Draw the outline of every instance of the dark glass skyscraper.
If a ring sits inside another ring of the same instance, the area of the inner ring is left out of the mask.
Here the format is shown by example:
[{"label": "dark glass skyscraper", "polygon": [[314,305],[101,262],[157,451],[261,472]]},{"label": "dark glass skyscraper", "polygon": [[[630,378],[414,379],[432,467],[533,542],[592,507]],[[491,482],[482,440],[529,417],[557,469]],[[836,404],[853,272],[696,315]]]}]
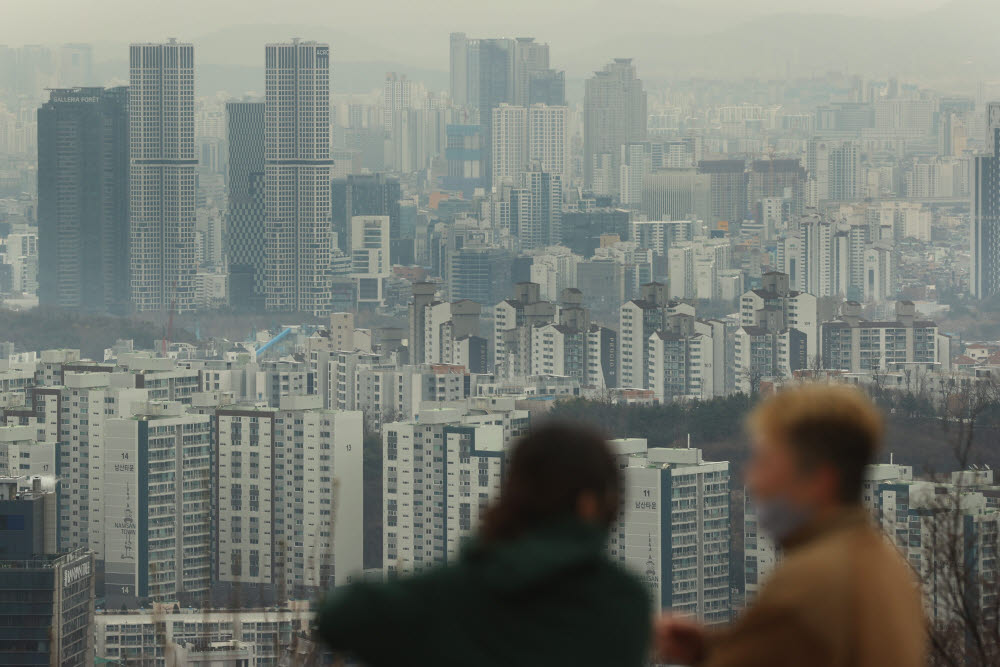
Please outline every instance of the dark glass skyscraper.
[{"label": "dark glass skyscraper", "polygon": [[229,154],[227,179],[230,287],[230,302],[235,308],[258,310],[264,307],[264,272],[266,265],[265,244],[265,106],[264,102],[240,101],[226,104],[227,132]]},{"label": "dark glass skyscraper", "polygon": [[973,170],[971,222],[971,248],[970,293],[981,300],[1000,293],[1000,103],[989,103],[987,107],[987,154],[975,157],[972,164]]},{"label": "dark glass skyscraper", "polygon": [[352,174],[332,181],[331,194],[331,214],[333,231],[338,234],[339,247],[347,253],[351,249],[351,218],[360,215],[385,215],[390,217],[390,242],[401,239],[400,220],[400,185],[398,180],[387,177],[383,174]]},{"label": "dark glass skyscraper", "polygon": [[129,182],[128,87],[110,88],[75,88],[52,90],[48,101],[38,111],[38,154],[39,304],[97,312],[127,312],[129,296]]}]

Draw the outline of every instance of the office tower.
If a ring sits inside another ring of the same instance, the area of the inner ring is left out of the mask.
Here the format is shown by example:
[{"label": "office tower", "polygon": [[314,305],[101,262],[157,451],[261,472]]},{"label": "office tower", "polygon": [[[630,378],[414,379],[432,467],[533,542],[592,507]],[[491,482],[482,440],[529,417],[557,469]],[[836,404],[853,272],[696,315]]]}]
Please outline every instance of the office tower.
[{"label": "office tower", "polygon": [[521,106],[514,106],[503,103],[493,110],[491,123],[492,149],[492,166],[491,171],[494,185],[511,181],[528,165],[528,119],[527,110]]},{"label": "office tower", "polygon": [[788,202],[789,214],[796,215],[802,213],[803,203],[803,189],[806,178],[806,172],[798,159],[772,159],[754,160],[751,164],[748,181],[748,198],[752,212],[757,210],[756,206],[763,198],[779,198]]},{"label": "office tower", "polygon": [[290,43],[266,45],[265,137],[266,263],[266,307],[270,310],[325,315],[331,310],[331,278],[330,271],[332,251],[330,220],[330,160],[329,45],[295,40]]},{"label": "office tower", "polygon": [[195,247],[195,206],[197,161],[194,144],[194,46],[171,41],[163,44],[134,44],[130,46],[129,122],[130,131],[130,244],[131,296],[133,308],[142,312],[165,310],[188,311],[195,307],[194,275],[196,270]]},{"label": "office tower", "polygon": [[446,128],[446,146],[445,153],[448,171],[443,183],[447,189],[461,191],[464,197],[471,198],[476,188],[482,187],[483,182],[481,169],[484,149],[482,145],[483,137],[482,128],[477,124],[449,124]]},{"label": "office tower", "polygon": [[478,99],[474,102],[479,111],[479,118],[486,140],[484,146],[488,154],[484,162],[484,178],[487,188],[494,183],[492,155],[493,140],[492,127],[493,110],[503,103],[514,103],[516,99],[515,63],[516,55],[515,41],[508,39],[480,39],[478,47]]},{"label": "office tower", "polygon": [[212,550],[216,575],[212,596],[219,604],[241,606],[282,604],[290,599],[309,599],[336,586],[349,583],[361,573],[363,544],[362,503],[362,413],[354,411],[335,411],[322,409],[322,396],[286,397],[278,409],[236,405],[221,407],[214,414],[218,452],[215,464],[217,516]]},{"label": "office tower", "polygon": [[56,551],[50,539],[42,539],[57,532],[54,511],[47,511],[46,507],[55,505],[54,492],[42,490],[39,479],[1,477],[0,482],[0,516],[4,516],[4,532],[0,555],[0,585],[4,632],[0,638],[0,651],[4,664],[35,665],[77,665],[88,667],[94,665],[94,643],[93,632],[95,596],[95,567],[93,554],[83,549],[67,552]]},{"label": "office tower", "polygon": [[529,37],[520,37],[516,39],[515,48],[514,94],[512,102],[525,107],[531,104],[530,95],[532,75],[536,73],[551,73],[549,66],[549,45],[545,43],[540,43]]},{"label": "office tower", "polygon": [[987,148],[993,153],[973,158],[971,220],[971,249],[970,292],[972,296],[981,299],[990,297],[1000,292],[1000,102],[992,102],[987,107]]},{"label": "office tower", "polygon": [[728,222],[731,230],[747,217],[747,178],[745,161],[741,159],[732,160],[703,160],[698,163],[699,174],[708,174],[710,179],[709,190],[710,198],[708,223],[713,227],[717,222]]},{"label": "office tower", "polygon": [[331,216],[333,232],[337,234],[339,247],[347,253],[352,249],[351,222],[355,216],[389,216],[390,241],[401,239],[400,218],[400,184],[398,180],[380,173],[374,174],[353,174],[341,179],[333,179],[331,189]]},{"label": "office tower", "polygon": [[52,90],[48,101],[38,111],[38,161],[39,305],[124,314],[128,310],[129,242],[129,191],[128,88],[76,88]]},{"label": "office tower", "polygon": [[357,282],[357,298],[359,306],[364,303],[382,305],[384,298],[385,279],[391,274],[390,255],[389,216],[353,216],[351,223],[352,227],[351,242],[351,277]]},{"label": "office tower", "polygon": [[469,105],[468,90],[468,40],[465,33],[453,32],[450,36],[449,58],[450,62],[450,95],[453,105],[460,107]]},{"label": "office tower", "polygon": [[570,167],[569,110],[567,106],[551,106],[544,104],[532,104],[527,110],[527,164],[538,164],[542,171],[557,174],[561,177],[563,188],[569,187]]},{"label": "office tower", "polygon": [[612,440],[623,468],[624,500],[618,524],[613,526],[609,549],[612,559],[619,561],[643,579],[649,590],[655,608],[684,614],[710,625],[724,624],[732,619],[730,589],[730,474],[728,461],[705,461],[699,448],[648,448],[644,439]]},{"label": "office tower", "polygon": [[[481,173],[484,185],[489,188],[493,183],[491,154],[493,147],[492,128],[493,110],[503,103],[526,107],[535,102],[564,104],[564,78],[549,68],[549,47],[530,38],[468,39],[464,33],[452,33],[450,41],[451,87],[452,98],[456,105],[478,110],[478,120],[482,130],[482,160]],[[532,79],[537,80],[534,87],[537,99],[532,97]]]},{"label": "office tower", "polygon": [[106,600],[109,608],[137,607],[146,602],[180,602],[183,606],[195,605],[208,600],[211,572],[212,471],[211,466],[211,416],[184,412],[183,405],[175,401],[151,402],[136,417],[109,419],[105,433],[103,472],[103,492],[99,501],[103,504],[104,559]]},{"label": "office tower", "polygon": [[565,72],[548,69],[540,71],[534,71],[529,74],[528,99],[528,104],[543,104],[551,106],[562,106],[566,105],[565,86]]},{"label": "office tower", "polygon": [[447,259],[448,273],[447,284],[449,298],[454,301],[466,299],[482,304],[497,302],[510,288],[511,262],[511,254],[505,249],[497,247],[472,244],[463,247],[449,254]]},{"label": "office tower", "polygon": [[621,240],[630,240],[629,219],[629,212],[623,209],[602,207],[583,211],[565,211],[561,217],[561,245],[568,247],[573,253],[590,258],[601,244],[601,238],[608,235],[616,235]]},{"label": "office tower", "polygon": [[[584,183],[587,188],[593,186],[595,167],[604,161],[608,162],[614,180],[617,180],[617,164],[620,158],[620,148],[624,143],[644,140],[646,135],[646,95],[641,82],[636,76],[636,70],[630,58],[618,58],[586,81],[584,107]],[[608,185],[613,193],[618,191],[615,182]]]},{"label": "office tower", "polygon": [[642,183],[641,210],[652,220],[709,220],[711,216],[711,176],[700,172],[694,167],[689,168],[672,168],[655,171],[646,175]]},{"label": "office tower", "polygon": [[257,101],[235,101],[226,103],[228,150],[228,216],[227,225],[229,240],[230,302],[234,307],[262,311],[265,280],[266,257],[265,244],[265,103]]},{"label": "office tower", "polygon": [[386,132],[392,132],[394,128],[394,119],[398,113],[411,108],[412,85],[405,75],[401,75],[395,72],[390,72],[386,74],[383,89],[383,127]]}]

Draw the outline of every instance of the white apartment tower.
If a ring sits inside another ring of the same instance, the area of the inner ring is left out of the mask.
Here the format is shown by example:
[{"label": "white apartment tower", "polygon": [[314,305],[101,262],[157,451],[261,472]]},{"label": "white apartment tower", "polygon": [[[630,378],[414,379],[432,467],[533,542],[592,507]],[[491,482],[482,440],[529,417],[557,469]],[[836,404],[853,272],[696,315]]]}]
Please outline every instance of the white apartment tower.
[{"label": "white apartment tower", "polygon": [[[503,425],[470,425],[456,408],[423,410],[412,421],[383,424],[383,513],[384,517],[383,552],[385,573],[409,573],[444,563],[456,557],[463,537],[470,535],[488,505],[499,495],[505,438]],[[523,413],[525,425],[528,417]]]},{"label": "white apartment tower", "polygon": [[110,608],[141,606],[145,602],[180,602],[185,606],[198,604],[208,599],[211,576],[211,521],[212,517],[211,416],[185,412],[181,404],[175,401],[151,402],[136,417],[108,419],[105,432],[103,467],[103,554],[107,602]]},{"label": "white apartment tower", "polygon": [[181,312],[195,308],[195,207],[197,161],[194,137],[194,46],[173,41],[162,44],[131,44],[130,49],[129,100],[130,184],[130,292],[134,310],[148,312],[171,308]]},{"label": "white apartment tower", "polygon": [[492,164],[493,182],[497,184],[507,181],[513,181],[516,175],[524,169],[528,163],[528,147],[527,110],[521,106],[514,106],[504,103],[492,110]]},{"label": "white apartment tower", "polygon": [[564,188],[568,185],[570,160],[569,145],[569,111],[567,106],[550,106],[543,104],[532,104],[527,111],[528,148],[527,155],[529,163],[538,163],[542,171],[561,175]]},{"label": "white apartment tower", "polygon": [[212,596],[218,603],[269,604],[310,597],[335,586],[349,583],[362,569],[363,534],[362,517],[362,413],[355,411],[323,410],[321,396],[283,397],[279,409],[249,406],[227,406],[216,411],[217,447],[215,498],[219,512],[213,554],[218,585]]},{"label": "white apartment tower", "polygon": [[386,132],[391,132],[394,127],[394,118],[397,112],[411,108],[412,84],[405,75],[401,75],[395,72],[388,72],[386,76],[383,89],[383,127]]},{"label": "white apartment tower", "polygon": [[266,45],[265,126],[266,306],[269,310],[327,315],[330,310],[331,284],[330,268],[332,255],[330,185],[331,175],[330,138],[329,45],[294,40],[290,43]]},{"label": "white apartment tower", "polygon": [[731,620],[732,611],[729,577],[730,560],[729,463],[704,461],[700,448],[646,448],[646,442],[640,438],[613,442],[624,470],[624,502],[618,525],[613,529],[609,547],[612,556],[641,577],[649,589],[655,610],[667,609],[694,617],[708,624],[722,624]]}]

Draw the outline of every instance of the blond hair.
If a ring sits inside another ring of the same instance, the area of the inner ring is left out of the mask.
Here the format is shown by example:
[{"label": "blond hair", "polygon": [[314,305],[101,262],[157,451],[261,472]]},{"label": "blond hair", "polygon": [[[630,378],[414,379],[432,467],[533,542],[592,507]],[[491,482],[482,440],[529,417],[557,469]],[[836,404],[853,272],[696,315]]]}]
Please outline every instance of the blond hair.
[{"label": "blond hair", "polygon": [[830,465],[836,469],[840,478],[839,492],[842,501],[849,502],[857,501],[860,496],[865,466],[874,461],[881,444],[883,433],[883,418],[881,412],[862,391],[850,385],[817,383],[806,383],[786,388],[762,402],[752,411],[747,420],[747,427],[753,437],[781,441],[793,449],[804,467],[813,468],[818,465]]}]

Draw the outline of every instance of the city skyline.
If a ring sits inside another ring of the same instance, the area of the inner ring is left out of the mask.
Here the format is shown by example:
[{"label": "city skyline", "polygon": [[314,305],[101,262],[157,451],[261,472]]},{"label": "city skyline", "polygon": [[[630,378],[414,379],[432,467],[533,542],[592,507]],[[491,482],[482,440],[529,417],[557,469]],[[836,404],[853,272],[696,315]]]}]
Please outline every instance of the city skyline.
[{"label": "city skyline", "polygon": [[[502,496],[513,444],[550,420],[591,425],[605,435],[623,480],[621,512],[609,517],[602,559],[646,588],[651,611],[684,613],[710,626],[737,620],[785,557],[765,536],[768,518],[743,488],[753,447],[744,424],[768,397],[815,382],[855,387],[886,417],[886,450],[870,457],[860,501],[920,577],[931,633],[988,634],[997,568],[1000,407],[1000,115],[1000,60],[977,60],[992,8],[976,15],[979,0],[842,6],[837,17],[781,0],[714,16],[683,2],[574,7],[561,0],[520,22],[510,8],[472,9],[466,19],[417,31],[410,7],[386,15],[382,31],[366,28],[368,6],[348,37],[323,27],[329,10],[294,0],[285,11],[313,25],[256,24],[273,9],[251,2],[240,26],[208,7],[162,21],[155,36],[133,26],[107,39],[86,20],[72,40],[0,47],[0,525],[0,569],[27,570],[46,604],[28,611],[4,597],[17,582],[0,580],[0,604],[23,649],[39,656],[81,656],[82,665],[152,656],[182,663],[216,658],[253,667],[323,652],[306,629],[322,595],[355,583],[387,581],[454,564]],[[957,559],[930,552],[936,520],[951,517],[976,547]],[[953,604],[943,586],[978,578],[988,582]],[[673,11],[678,25],[655,41],[647,38]],[[951,25],[965,25],[968,49],[958,47]],[[972,649],[935,644],[937,654]],[[909,59],[910,43],[928,46]]]}]

